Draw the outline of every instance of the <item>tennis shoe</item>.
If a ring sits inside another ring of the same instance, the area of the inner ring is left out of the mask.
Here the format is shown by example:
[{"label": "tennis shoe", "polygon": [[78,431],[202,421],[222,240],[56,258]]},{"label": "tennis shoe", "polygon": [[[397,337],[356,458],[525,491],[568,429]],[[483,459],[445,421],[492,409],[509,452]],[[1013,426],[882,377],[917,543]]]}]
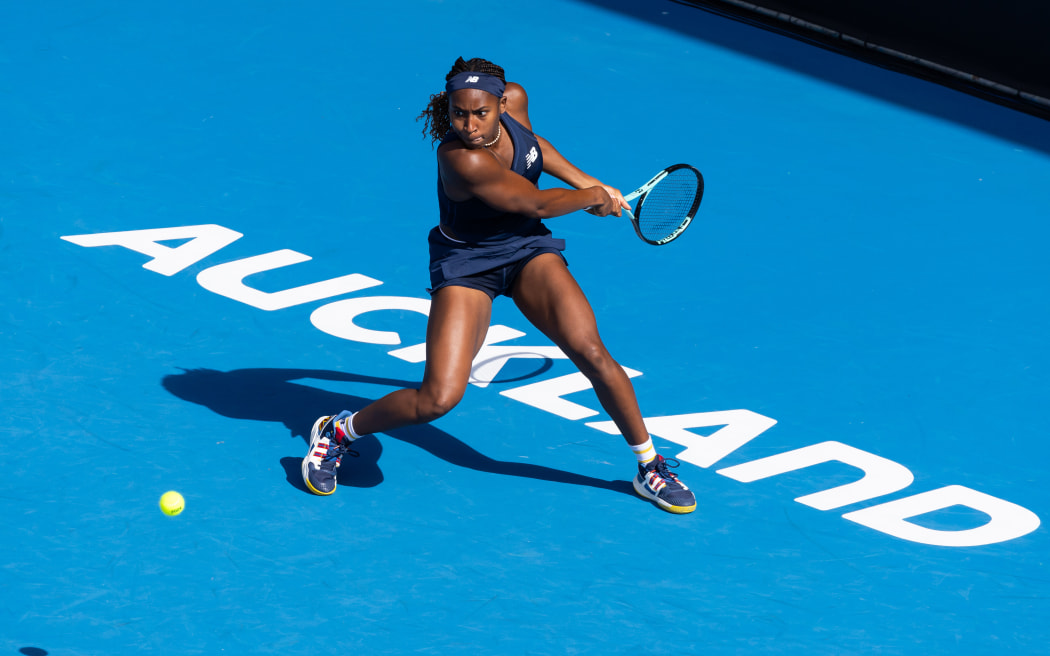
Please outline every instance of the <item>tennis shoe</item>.
[{"label": "tennis shoe", "polygon": [[358,454],[349,448],[351,441],[336,425],[336,421],[349,414],[345,412],[337,416],[323,416],[318,418],[312,428],[309,449],[302,462],[302,475],[307,488],[316,495],[331,495],[336,489],[337,478],[336,470],[340,465],[342,457],[346,455],[357,456]]},{"label": "tennis shoe", "polygon": [[669,512],[677,514],[685,514],[693,512],[696,507],[696,501],[693,492],[684,484],[679,481],[677,476],[669,471],[669,467],[679,467],[678,461],[673,459],[669,460],[658,454],[655,459],[645,465],[639,464],[639,474],[634,478],[633,485],[634,489],[638,495],[655,503],[661,508]]}]

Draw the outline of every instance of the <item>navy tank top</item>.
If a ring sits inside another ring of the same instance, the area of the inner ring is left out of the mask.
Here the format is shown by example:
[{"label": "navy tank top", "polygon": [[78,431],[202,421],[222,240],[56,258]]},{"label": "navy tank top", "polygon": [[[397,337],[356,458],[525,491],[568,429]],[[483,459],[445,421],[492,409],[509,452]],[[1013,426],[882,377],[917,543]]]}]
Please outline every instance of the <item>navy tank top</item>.
[{"label": "navy tank top", "polygon": [[[437,186],[441,225],[449,227],[457,239],[477,244],[499,243],[514,237],[549,233],[539,219],[493,209],[478,198],[472,198],[462,202],[452,201],[447,197],[439,173]],[[532,132],[505,112],[501,117],[504,133],[511,138],[515,150],[511,170],[523,176],[535,185],[543,169],[542,153],[537,140]],[[441,145],[459,138],[453,131],[442,139]]]}]

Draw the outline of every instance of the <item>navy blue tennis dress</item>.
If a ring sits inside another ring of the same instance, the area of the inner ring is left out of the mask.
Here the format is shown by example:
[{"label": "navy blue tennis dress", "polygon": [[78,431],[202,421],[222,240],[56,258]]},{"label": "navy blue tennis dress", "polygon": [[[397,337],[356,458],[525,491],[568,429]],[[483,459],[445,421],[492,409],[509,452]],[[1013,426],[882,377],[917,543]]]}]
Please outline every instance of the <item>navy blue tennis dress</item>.
[{"label": "navy blue tennis dress", "polygon": [[[499,294],[507,295],[516,276],[528,261],[542,253],[551,252],[561,254],[565,247],[564,240],[552,238],[550,231],[539,219],[493,209],[477,198],[461,202],[452,201],[447,197],[439,174],[437,187],[441,222],[429,232],[431,293],[449,285],[466,286],[484,291],[492,298]],[[537,140],[532,132],[505,112],[501,118],[505,133],[512,139],[515,155],[510,169],[536,185],[543,168],[542,154]],[[459,137],[451,132],[442,139],[441,146]],[[455,239],[441,229],[448,226]]]}]

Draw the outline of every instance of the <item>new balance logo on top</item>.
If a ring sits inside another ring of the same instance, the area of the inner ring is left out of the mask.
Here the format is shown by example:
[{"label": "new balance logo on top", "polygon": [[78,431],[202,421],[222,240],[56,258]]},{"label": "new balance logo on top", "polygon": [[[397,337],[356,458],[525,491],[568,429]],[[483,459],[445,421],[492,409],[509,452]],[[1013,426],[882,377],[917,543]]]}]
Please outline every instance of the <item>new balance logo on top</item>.
[{"label": "new balance logo on top", "polygon": [[479,80],[479,76],[469,76],[469,77],[465,79],[466,83],[477,83]]},{"label": "new balance logo on top", "polygon": [[532,147],[530,151],[526,154],[526,168],[530,168],[533,163],[537,160],[539,154],[536,147]]}]

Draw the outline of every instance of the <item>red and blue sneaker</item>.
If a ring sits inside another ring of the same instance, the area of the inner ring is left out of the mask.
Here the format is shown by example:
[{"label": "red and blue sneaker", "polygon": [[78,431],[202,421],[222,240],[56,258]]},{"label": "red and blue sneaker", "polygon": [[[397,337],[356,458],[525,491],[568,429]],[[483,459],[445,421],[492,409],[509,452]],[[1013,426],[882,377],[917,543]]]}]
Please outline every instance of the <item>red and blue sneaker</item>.
[{"label": "red and blue sneaker", "polygon": [[669,471],[668,462],[674,463],[670,467],[679,467],[678,460],[669,461],[659,454],[655,459],[645,465],[639,464],[639,472],[633,482],[634,489],[638,495],[655,503],[661,508],[669,512],[679,514],[685,514],[693,512],[696,508],[696,502],[694,494],[684,484],[679,481],[677,476]]},{"label": "red and blue sneaker", "polygon": [[337,425],[337,421],[350,415],[345,411],[336,416],[323,416],[318,418],[312,428],[309,449],[302,462],[302,475],[307,488],[312,492],[319,495],[329,495],[335,492],[337,482],[336,471],[344,455],[358,456],[359,455],[348,447],[352,441]]}]

